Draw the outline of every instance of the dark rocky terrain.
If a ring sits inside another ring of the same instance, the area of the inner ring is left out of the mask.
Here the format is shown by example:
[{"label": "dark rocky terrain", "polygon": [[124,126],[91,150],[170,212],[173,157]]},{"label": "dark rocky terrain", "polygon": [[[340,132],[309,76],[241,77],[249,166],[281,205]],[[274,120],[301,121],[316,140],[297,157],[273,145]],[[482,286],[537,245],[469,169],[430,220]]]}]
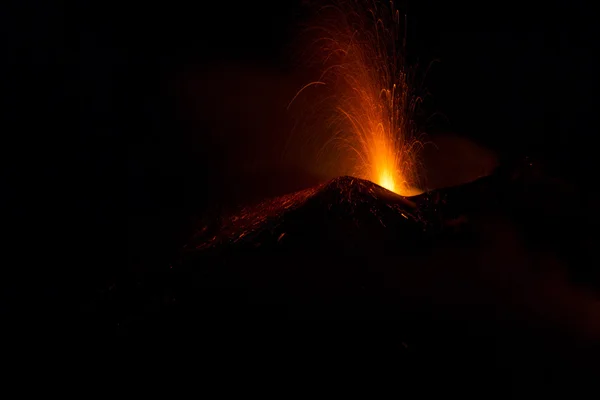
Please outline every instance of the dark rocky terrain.
[{"label": "dark rocky terrain", "polygon": [[[167,333],[208,339],[213,345],[244,352],[259,348],[263,354],[296,351],[375,352],[396,363],[391,372],[403,374],[416,387],[424,384],[424,394],[465,387],[464,377],[497,386],[499,399],[531,383],[585,381],[595,375],[596,346],[600,337],[597,268],[581,254],[591,255],[595,238],[584,233],[594,218],[580,218],[583,211],[575,206],[577,196],[567,185],[547,179],[532,160],[524,159],[509,168],[498,168],[492,175],[461,185],[429,191],[411,198],[399,196],[371,182],[345,176],[289,195],[274,197],[204,221],[168,268],[109,289],[87,309],[92,328],[127,334]],[[329,320],[326,330],[316,329],[290,320]],[[425,389],[431,378],[440,384]],[[356,320],[352,324],[338,320]]]}]

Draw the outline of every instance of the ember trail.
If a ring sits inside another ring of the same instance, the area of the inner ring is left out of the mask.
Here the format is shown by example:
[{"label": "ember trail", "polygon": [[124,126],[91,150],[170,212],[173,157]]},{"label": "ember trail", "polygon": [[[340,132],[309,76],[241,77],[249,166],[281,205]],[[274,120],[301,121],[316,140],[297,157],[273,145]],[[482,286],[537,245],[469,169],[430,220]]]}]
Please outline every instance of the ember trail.
[{"label": "ember trail", "polygon": [[422,146],[413,117],[416,108],[420,100],[414,93],[412,85],[414,78],[413,72],[405,63],[405,33],[399,32],[406,27],[405,20],[391,3],[387,5],[376,1],[339,1],[332,5],[320,7],[318,21],[310,30],[316,37],[311,43],[310,59],[318,64],[321,74],[319,78],[303,87],[294,98],[317,93],[317,106],[310,110],[320,133],[324,131],[327,137],[320,151],[321,159],[332,159],[325,156],[332,152],[337,153],[336,162],[343,164],[344,172],[361,178],[370,180],[396,193],[407,196],[419,194],[418,151]]}]

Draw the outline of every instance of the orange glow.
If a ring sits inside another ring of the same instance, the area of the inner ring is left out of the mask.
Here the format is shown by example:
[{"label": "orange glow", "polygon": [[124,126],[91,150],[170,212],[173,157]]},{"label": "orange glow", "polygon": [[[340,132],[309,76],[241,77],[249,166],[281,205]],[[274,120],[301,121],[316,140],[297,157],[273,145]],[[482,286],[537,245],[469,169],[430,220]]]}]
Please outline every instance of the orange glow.
[{"label": "orange glow", "polygon": [[414,93],[411,85],[413,77],[404,60],[404,44],[396,48],[400,38],[400,13],[391,7],[373,1],[338,1],[335,6],[322,7],[319,13],[320,22],[311,31],[317,34],[312,43],[314,55],[309,58],[316,63],[321,73],[319,79],[303,87],[294,99],[304,90],[321,90],[312,112],[321,116],[317,118],[320,130],[325,129],[327,138],[320,152],[325,153],[334,149],[337,154],[336,162],[344,166],[342,172],[372,181],[387,189],[402,195],[413,195],[423,192],[419,189],[417,151],[421,145],[417,138],[416,127],[412,117],[419,99]]},{"label": "orange glow", "polygon": [[387,170],[383,170],[378,179],[379,185],[391,191],[395,191],[395,184],[394,179],[391,173]]}]

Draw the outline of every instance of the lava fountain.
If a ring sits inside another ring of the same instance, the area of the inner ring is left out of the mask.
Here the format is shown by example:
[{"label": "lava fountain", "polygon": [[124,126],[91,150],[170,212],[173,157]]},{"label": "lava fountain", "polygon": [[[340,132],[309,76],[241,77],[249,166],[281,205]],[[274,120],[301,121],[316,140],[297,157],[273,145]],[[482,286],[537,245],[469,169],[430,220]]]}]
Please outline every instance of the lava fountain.
[{"label": "lava fountain", "polygon": [[413,117],[420,99],[413,91],[414,71],[406,65],[406,21],[391,3],[387,5],[374,1],[348,0],[319,8],[317,23],[308,29],[313,34],[306,58],[320,73],[319,78],[303,87],[296,95],[290,105],[300,96],[305,96],[307,92],[318,92],[316,101],[312,101],[310,110],[320,133],[325,129],[327,138],[320,149],[320,155],[333,151],[338,153],[337,160],[345,165],[345,173],[372,181],[387,189],[402,195],[419,195],[418,150],[422,147]]}]

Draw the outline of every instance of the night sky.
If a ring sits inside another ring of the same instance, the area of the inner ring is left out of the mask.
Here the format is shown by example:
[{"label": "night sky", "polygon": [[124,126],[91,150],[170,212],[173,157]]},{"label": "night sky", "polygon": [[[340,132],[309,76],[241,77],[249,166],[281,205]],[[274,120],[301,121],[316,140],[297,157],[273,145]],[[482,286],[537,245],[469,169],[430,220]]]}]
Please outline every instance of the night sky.
[{"label": "night sky", "polygon": [[[15,133],[5,139],[3,166],[6,186],[4,200],[17,220],[23,215],[34,215],[42,226],[61,225],[61,214],[74,210],[83,226],[78,236],[86,236],[84,251],[96,255],[85,262],[91,280],[128,270],[154,268],[167,262],[174,249],[190,234],[194,220],[218,205],[287,191],[311,184],[315,178],[277,164],[283,132],[291,128],[282,107],[306,80],[295,59],[294,37],[310,13],[298,1],[262,2],[197,2],[160,4],[62,7],[44,2],[14,5],[4,16],[6,79],[10,100],[9,122]],[[597,66],[591,14],[580,1],[499,3],[423,0],[409,3],[409,55],[424,65],[436,59],[426,84],[433,96],[429,111],[443,113],[449,122],[435,120],[430,129],[458,133],[492,148],[505,160],[529,154],[544,159],[549,167],[576,185],[587,186],[595,173],[595,150],[590,143],[597,129],[593,109]],[[123,262],[122,238],[129,243],[127,262]],[[272,183],[264,183],[264,175],[272,172]],[[19,225],[20,232],[31,235],[30,228]]]},{"label": "night sky", "polygon": [[[197,214],[213,203],[234,202],[249,196],[254,189],[257,197],[291,190],[313,182],[296,171],[284,171],[278,177],[273,166],[280,152],[282,132],[292,128],[281,107],[310,77],[301,75],[293,40],[310,11],[295,2],[276,5],[250,3],[224,4],[211,9],[176,7],[136,10],[131,17],[123,17],[113,38],[116,48],[105,49],[106,55],[96,49],[100,44],[90,45],[90,65],[96,65],[93,77],[99,96],[106,96],[104,107],[111,103],[107,96],[112,95],[129,139],[129,216],[157,211],[175,225],[176,214]],[[419,1],[408,4],[409,21],[408,34],[409,57],[424,66],[436,59],[425,84],[432,94],[427,112],[443,114],[447,119],[433,119],[428,129],[456,132],[497,151],[503,161],[529,154],[544,160],[553,172],[583,186],[591,177],[592,146],[581,146],[591,139],[594,69],[591,22],[577,2],[550,5],[546,2],[494,6],[455,2]],[[104,78],[116,86],[110,95],[98,77],[98,62],[105,63],[104,75],[111,71],[121,79]],[[257,187],[265,183],[265,172],[276,189]],[[260,154],[262,169],[243,166],[256,164],[256,154]],[[102,34],[95,38],[102,43]]]}]

